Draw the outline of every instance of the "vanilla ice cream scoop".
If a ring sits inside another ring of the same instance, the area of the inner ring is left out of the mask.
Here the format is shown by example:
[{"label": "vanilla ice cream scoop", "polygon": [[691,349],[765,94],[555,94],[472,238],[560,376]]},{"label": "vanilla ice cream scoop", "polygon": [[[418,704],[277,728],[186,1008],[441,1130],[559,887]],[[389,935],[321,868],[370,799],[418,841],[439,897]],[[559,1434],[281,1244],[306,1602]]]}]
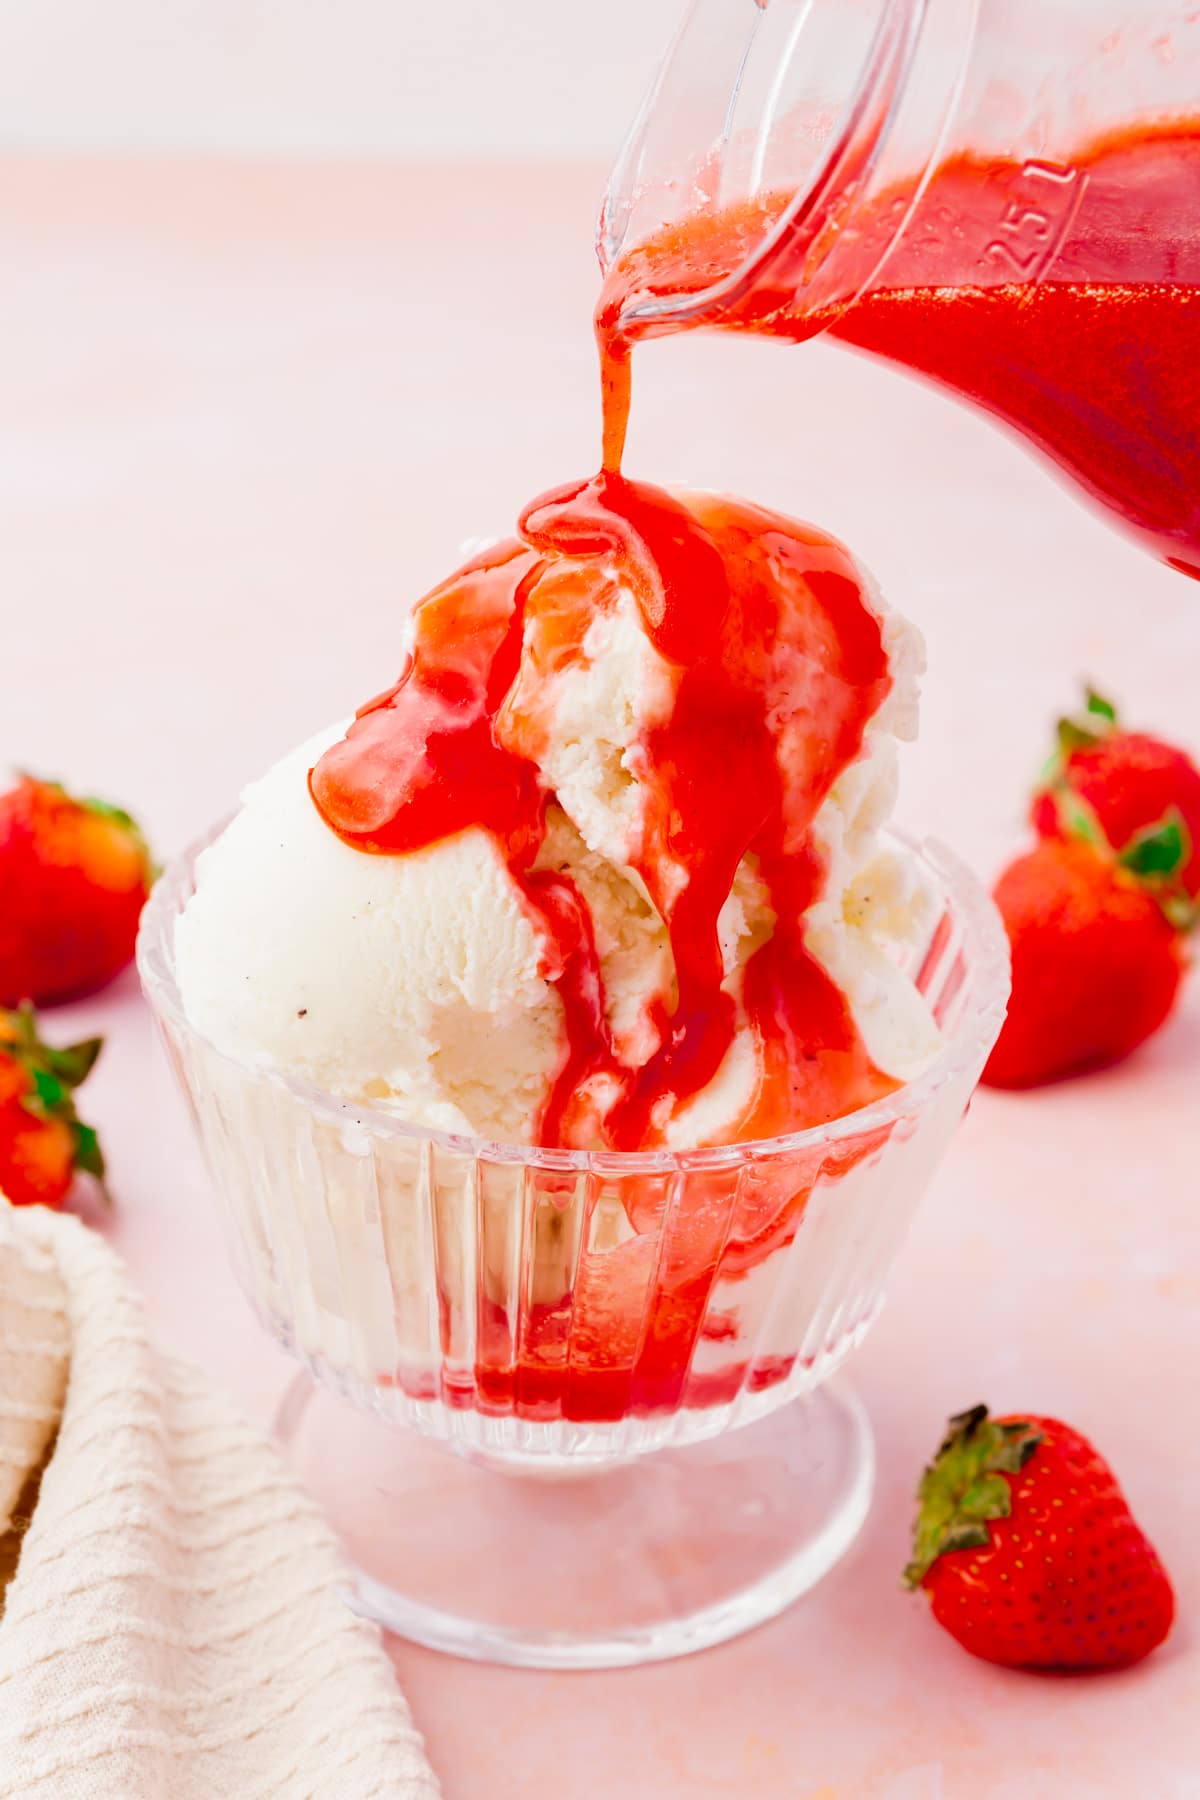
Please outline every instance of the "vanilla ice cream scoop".
[{"label": "vanilla ice cream scoop", "polygon": [[672,494],[610,477],[534,504],[515,538],[481,553],[416,607],[401,681],[358,715],[300,747],[246,793],[240,813],[198,862],[196,891],[176,926],[177,976],[190,1021],[224,1051],[270,1064],[419,1124],[514,1142],[626,1148],[721,1143],[801,1128],[863,1104],[918,1072],[938,1048],[938,1029],[896,955],[927,924],[921,895],[878,837],[894,803],[896,739],[914,735],[921,645],[839,543],[812,528],[716,495]]}]

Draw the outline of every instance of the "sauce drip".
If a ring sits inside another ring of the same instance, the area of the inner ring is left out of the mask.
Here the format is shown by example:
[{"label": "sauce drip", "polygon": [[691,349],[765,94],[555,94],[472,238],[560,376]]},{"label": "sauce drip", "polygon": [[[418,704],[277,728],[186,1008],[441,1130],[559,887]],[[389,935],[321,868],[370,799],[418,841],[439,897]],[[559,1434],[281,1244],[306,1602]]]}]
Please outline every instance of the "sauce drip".
[{"label": "sauce drip", "polygon": [[[1028,170],[1014,163],[959,155],[936,171],[908,229],[876,280],[847,311],[812,310],[805,298],[805,244],[785,234],[763,267],[717,308],[690,321],[801,340],[827,328],[833,336],[925,375],[986,410],[1029,441],[1158,556],[1182,571],[1200,577],[1200,184],[1200,123],[1134,129],[1095,143],[1074,159],[1073,214],[1048,265],[1039,255],[1037,202],[1027,194]],[[622,327],[622,313],[636,297],[692,295],[739,269],[785,212],[791,195],[770,194],[752,202],[686,219],[622,257],[609,274],[596,314],[606,400],[605,455],[620,456],[628,394],[619,377],[628,366],[630,339],[681,327],[663,323]],[[874,230],[885,234],[906,197],[900,189],[883,197],[861,229],[863,258],[871,257]],[[1020,273],[1026,258],[1039,269],[1036,278]],[[1007,217],[1015,236],[997,229]]]},{"label": "sauce drip", "polygon": [[[870,1061],[840,990],[804,945],[803,914],[819,894],[825,872],[811,839],[812,820],[838,775],[860,753],[864,729],[891,685],[881,629],[848,552],[822,533],[742,502],[704,495],[686,500],[610,471],[535,500],[520,520],[520,536],[476,558],[424,600],[414,614],[412,652],[398,683],[361,710],[345,739],[324,754],[309,779],[324,820],[346,841],[366,852],[393,854],[419,849],[474,825],[493,834],[545,945],[543,973],[556,986],[563,1007],[563,1057],[536,1129],[536,1141],[553,1146],[593,1141],[596,1094],[603,1094],[600,1141],[628,1150],[660,1142],[665,1116],[712,1081],[735,1036],[738,1006],[726,986],[717,922],[743,858],[755,857],[777,925],[746,963],[742,1004],[758,1050],[760,1089],[735,1136],[765,1136],[837,1117],[896,1087]],[[564,561],[594,571],[598,598],[616,572],[635,597],[644,631],[673,672],[670,715],[644,729],[637,749],[642,823],[627,855],[665,923],[674,960],[676,995],[657,1002],[658,1048],[640,1068],[620,1062],[607,1024],[603,981],[588,907],[570,876],[536,867],[554,798],[535,761],[513,750],[496,723],[544,598],[543,576]]]}]

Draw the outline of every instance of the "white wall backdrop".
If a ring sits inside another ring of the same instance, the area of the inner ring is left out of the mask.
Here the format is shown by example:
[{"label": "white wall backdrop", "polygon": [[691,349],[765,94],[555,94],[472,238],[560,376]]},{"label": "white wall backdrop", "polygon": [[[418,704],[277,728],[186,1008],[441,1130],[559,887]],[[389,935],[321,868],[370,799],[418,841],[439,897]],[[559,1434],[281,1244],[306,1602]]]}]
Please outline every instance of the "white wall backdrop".
[{"label": "white wall backdrop", "polygon": [[169,149],[426,156],[608,156],[615,148],[684,0],[340,0],[0,0],[0,145],[45,148]]}]

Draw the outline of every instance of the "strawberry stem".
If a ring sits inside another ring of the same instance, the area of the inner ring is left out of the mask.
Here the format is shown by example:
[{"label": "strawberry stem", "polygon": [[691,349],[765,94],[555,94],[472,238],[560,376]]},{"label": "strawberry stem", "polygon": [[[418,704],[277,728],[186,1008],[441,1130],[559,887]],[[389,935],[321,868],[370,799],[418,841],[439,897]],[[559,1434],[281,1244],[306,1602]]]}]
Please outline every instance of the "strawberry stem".
[{"label": "strawberry stem", "polygon": [[904,1570],[903,1583],[910,1589],[919,1586],[938,1556],[952,1551],[986,1546],[990,1540],[988,1522],[1011,1514],[1011,1492],[1004,1475],[1020,1472],[1042,1440],[1039,1432],[1026,1421],[993,1421],[986,1406],[979,1405],[950,1419],[946,1435],[933,1461],[926,1467],[918,1489],[918,1511],[914,1526],[912,1558]]},{"label": "strawberry stem", "polygon": [[1075,752],[1093,747],[1118,729],[1118,713],[1114,704],[1089,685],[1085,689],[1085,703],[1082,715],[1061,717],[1057,722],[1055,749],[1040,782],[1042,788],[1052,788],[1061,783],[1065,777],[1066,767]]},{"label": "strawberry stem", "polygon": [[1089,684],[1085,690],[1086,711],[1089,717],[1104,719],[1109,727],[1114,728],[1118,725],[1118,715],[1115,705],[1099,693]]},{"label": "strawberry stem", "polygon": [[104,1160],[96,1130],[78,1118],[72,1091],[84,1081],[95,1064],[102,1047],[102,1039],[92,1038],[67,1047],[53,1047],[41,1040],[34,1008],[27,1002],[15,1010],[0,1009],[0,1054],[10,1057],[25,1074],[32,1086],[20,1099],[21,1108],[37,1119],[58,1119],[69,1127],[74,1148],[74,1166],[103,1180]]}]

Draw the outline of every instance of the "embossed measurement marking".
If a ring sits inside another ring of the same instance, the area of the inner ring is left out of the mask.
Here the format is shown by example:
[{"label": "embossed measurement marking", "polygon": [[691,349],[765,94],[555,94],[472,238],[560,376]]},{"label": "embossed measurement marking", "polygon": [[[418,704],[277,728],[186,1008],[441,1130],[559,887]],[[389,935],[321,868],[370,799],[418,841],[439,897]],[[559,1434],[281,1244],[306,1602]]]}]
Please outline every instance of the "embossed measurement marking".
[{"label": "embossed measurement marking", "polygon": [[1088,179],[1086,171],[1035,159],[1027,160],[1010,185],[1010,197],[1000,220],[998,234],[985,246],[984,255],[1027,282],[1035,281],[1054,259],[1074,218]]}]

